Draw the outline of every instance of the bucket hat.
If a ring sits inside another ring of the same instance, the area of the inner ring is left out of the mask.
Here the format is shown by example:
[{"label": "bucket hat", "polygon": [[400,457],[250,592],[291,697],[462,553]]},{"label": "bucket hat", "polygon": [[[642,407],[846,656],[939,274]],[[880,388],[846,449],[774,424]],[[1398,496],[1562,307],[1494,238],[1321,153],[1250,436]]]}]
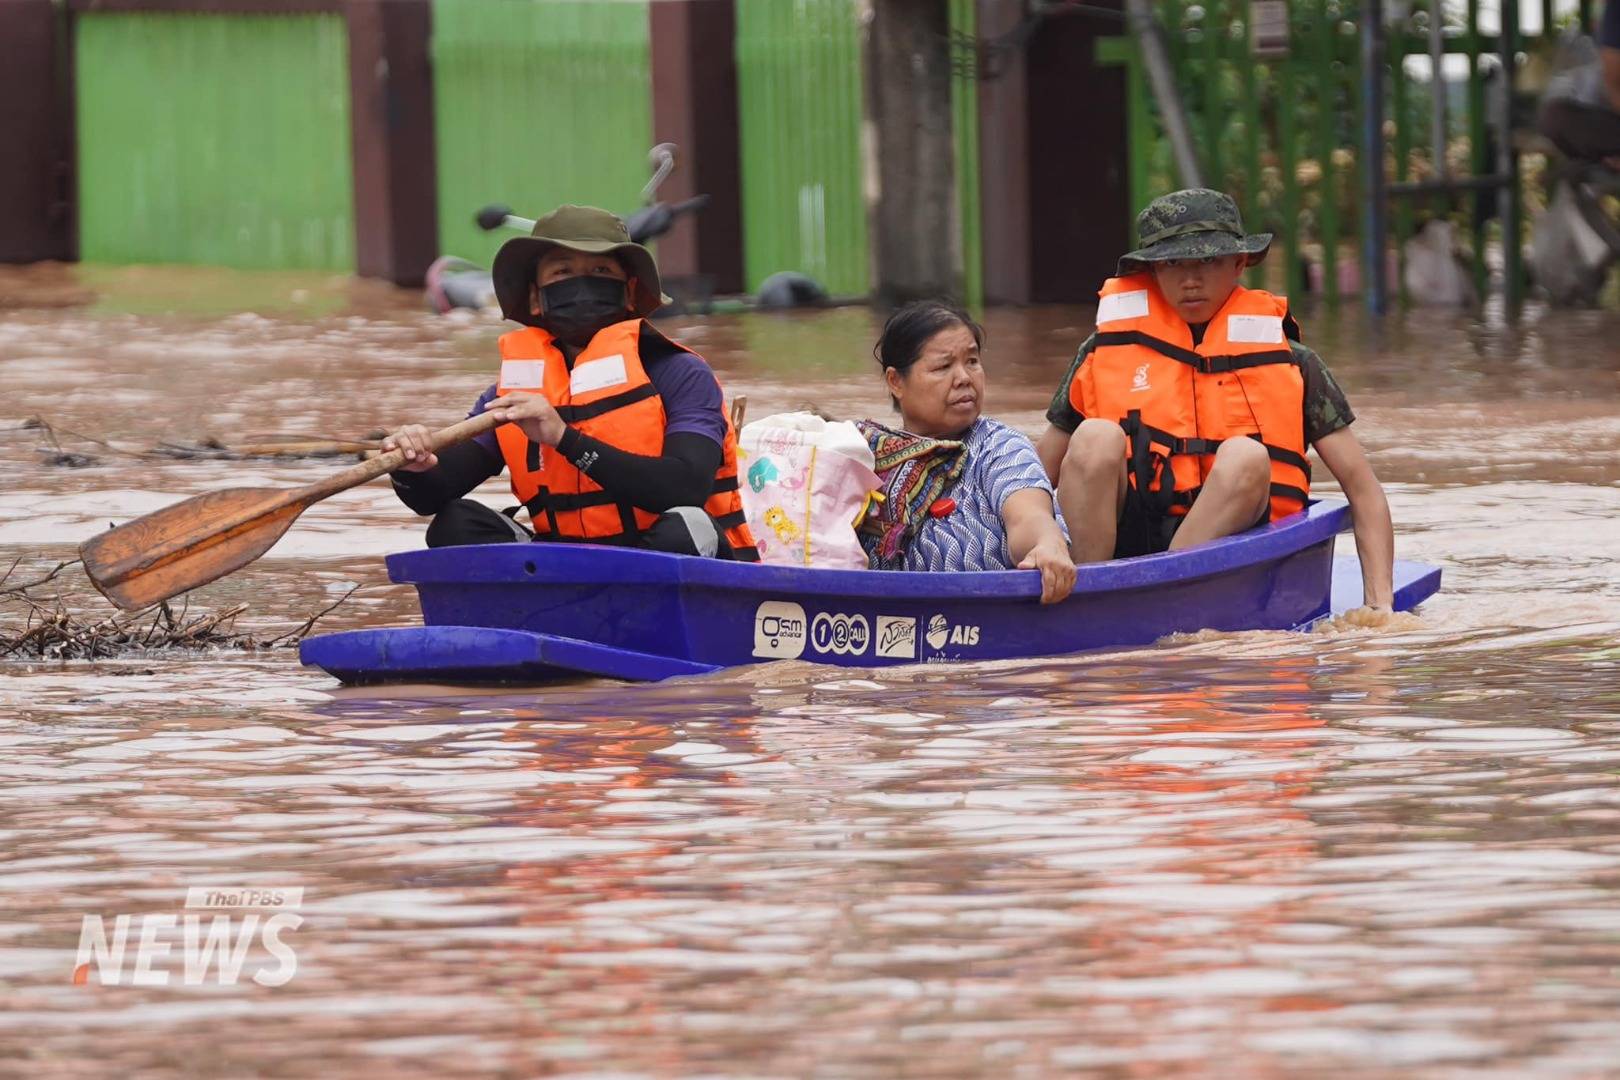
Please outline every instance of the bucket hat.
[{"label": "bucket hat", "polygon": [[1137,229],[1141,246],[1118,259],[1117,277],[1149,270],[1152,263],[1170,260],[1246,255],[1250,266],[1263,261],[1272,241],[1271,233],[1245,234],[1238,206],[1230,196],[1215,190],[1199,188],[1177,191],[1153,200],[1137,217]]},{"label": "bucket hat", "polygon": [[535,326],[535,317],[530,310],[530,287],[535,281],[535,265],[545,253],[557,247],[590,254],[611,254],[618,258],[635,282],[634,295],[629,298],[633,317],[647,317],[670,299],[661,293],[658,271],[652,255],[645,247],[631,240],[624,220],[608,211],[592,207],[566,204],[537,219],[529,236],[510,239],[499,249],[492,266],[493,285],[504,317],[520,323]]}]

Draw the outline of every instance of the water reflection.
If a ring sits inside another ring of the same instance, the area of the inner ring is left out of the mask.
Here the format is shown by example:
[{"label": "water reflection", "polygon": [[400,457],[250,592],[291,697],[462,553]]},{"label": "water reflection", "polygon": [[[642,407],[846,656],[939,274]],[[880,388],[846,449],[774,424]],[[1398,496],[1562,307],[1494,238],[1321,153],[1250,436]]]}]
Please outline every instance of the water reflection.
[{"label": "water reflection", "polygon": [[[643,688],[592,682],[541,691],[341,690],[282,654],[145,657],[100,664],[0,666],[0,1054],[29,1074],[115,1072],[832,1076],[1088,1075],[1605,1076],[1618,1054],[1620,906],[1620,620],[1620,464],[1619,388],[1602,348],[1613,325],[1581,316],[1508,327],[1397,320],[1376,336],[1349,315],[1306,322],[1349,388],[1401,525],[1402,555],[1444,562],[1448,586],[1414,630],[1196,636],[1149,650],[1039,662],[844,672],[793,663]],[[432,321],[389,294],[366,294],[324,313],[222,318],[27,311],[0,314],[1,429],[36,411],[131,442],[225,426],[351,434],[409,416],[458,413],[486,376],[496,326]],[[71,985],[82,916],[177,912],[191,884],[303,885],[297,976],[284,987]],[[414,543],[417,527],[380,488],[317,507],[269,560],[198,593],[199,604],[247,603],[261,625],[286,626],[359,581],[333,629],[410,620],[411,595],[386,586],[376,555]],[[0,546],[45,570],[106,518],[222,483],[298,483],[330,466],[166,463],[59,471],[40,466],[27,435],[0,432],[11,487],[0,493]],[[814,318],[696,321],[671,331],[710,353],[754,413],[814,400],[830,409],[881,413],[885,403],[868,367],[874,316],[854,309]],[[1089,315],[1082,309],[1034,309],[991,316],[998,407],[1032,428]],[[78,581],[68,603],[99,603]]]}]

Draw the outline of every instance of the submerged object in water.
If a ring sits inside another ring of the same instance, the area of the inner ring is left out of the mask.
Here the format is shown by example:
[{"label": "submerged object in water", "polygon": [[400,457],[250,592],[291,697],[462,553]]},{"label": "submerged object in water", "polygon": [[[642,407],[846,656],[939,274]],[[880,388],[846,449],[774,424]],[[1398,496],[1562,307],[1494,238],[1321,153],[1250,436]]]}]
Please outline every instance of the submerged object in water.
[{"label": "submerged object in water", "polygon": [[[947,574],[770,566],[588,545],[521,543],[415,551],[388,557],[391,580],[416,584],[427,626],[332,633],[304,640],[300,658],[348,683],[415,681],[535,683],[586,675],[649,681],[771,660],[799,660],[862,668],[926,662],[1032,658],[1150,643],[1174,632],[1305,629],[1332,613],[1360,605],[1359,568],[1353,559],[1334,560],[1334,537],[1350,524],[1346,504],[1319,501],[1300,514],[1192,549],[1079,567],[1073,594],[1058,604],[1040,606],[1041,576],[1034,570]],[[1439,589],[1440,569],[1416,563],[1396,564],[1395,608],[1408,611]]]}]

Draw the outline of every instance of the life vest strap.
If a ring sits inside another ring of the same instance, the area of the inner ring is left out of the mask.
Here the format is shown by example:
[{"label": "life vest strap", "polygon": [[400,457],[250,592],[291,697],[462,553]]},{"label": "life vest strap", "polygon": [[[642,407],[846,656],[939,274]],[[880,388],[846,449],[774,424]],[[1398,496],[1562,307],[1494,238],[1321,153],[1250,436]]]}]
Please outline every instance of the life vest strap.
[{"label": "life vest strap", "polygon": [[[545,521],[547,530],[551,536],[560,536],[561,532],[556,519],[556,513],[550,504],[550,491],[542,486],[535,496],[523,503],[539,536],[542,517]],[[531,443],[531,448],[536,444]]]},{"label": "life vest strap", "polygon": [[617,501],[611,494],[602,490],[572,494],[555,494],[543,489],[541,494],[536,496],[536,501],[543,500],[546,507],[555,512],[564,512],[575,511],[598,506],[615,505]]},{"label": "life vest strap", "polygon": [[1094,336],[1095,347],[1116,346],[1140,346],[1187,365],[1204,374],[1217,374],[1266,365],[1294,362],[1292,352],[1287,348],[1249,354],[1206,356],[1142,331],[1140,330],[1099,332]]},{"label": "life vest strap", "polygon": [[658,395],[657,387],[649,381],[630,390],[583,405],[566,405],[555,408],[558,414],[565,423],[573,424],[589,420]]},{"label": "life vest strap", "polygon": [[621,534],[633,541],[641,536],[641,531],[634,508],[628,501],[618,500],[615,504],[619,511],[621,523]]},{"label": "life vest strap", "polygon": [[1286,349],[1239,355],[1225,355],[1201,357],[1200,372],[1208,374],[1219,374],[1244,369],[1283,363],[1294,363],[1293,353]]},{"label": "life vest strap", "polygon": [[1267,443],[1263,443],[1271,459],[1300,469],[1309,480],[1312,471],[1309,461],[1305,456],[1286,448],[1277,446]]},{"label": "life vest strap", "polygon": [[713,486],[712,494],[717,494],[740,490],[740,485],[738,476],[734,474],[730,476],[717,478]]},{"label": "life vest strap", "polygon": [[1204,358],[1195,352],[1142,331],[1098,331],[1094,336],[1094,347],[1099,348],[1110,346],[1142,346],[1174,360],[1197,367],[1202,363]]},{"label": "life vest strap", "polygon": [[1134,450],[1138,438],[1143,438],[1149,447],[1156,446],[1164,447],[1164,457],[1178,455],[1212,455],[1219,449],[1220,441],[1193,437],[1180,437],[1142,422],[1138,411],[1132,411],[1120,425],[1130,439]]},{"label": "life vest strap", "polygon": [[[1140,410],[1131,410],[1120,424],[1128,439],[1128,469],[1139,498],[1147,509],[1160,515],[1167,514],[1176,503],[1175,483],[1169,460],[1180,440],[1174,435],[1143,423]],[[1155,444],[1164,447],[1164,453],[1154,453]]]},{"label": "life vest strap", "polygon": [[526,452],[526,465],[529,472],[534,473],[540,471],[542,450],[540,444],[531,439],[527,441]]},{"label": "life vest strap", "polygon": [[1309,501],[1308,492],[1296,486],[1276,483],[1271,483],[1269,491],[1273,499],[1281,497],[1296,500],[1303,505]]}]

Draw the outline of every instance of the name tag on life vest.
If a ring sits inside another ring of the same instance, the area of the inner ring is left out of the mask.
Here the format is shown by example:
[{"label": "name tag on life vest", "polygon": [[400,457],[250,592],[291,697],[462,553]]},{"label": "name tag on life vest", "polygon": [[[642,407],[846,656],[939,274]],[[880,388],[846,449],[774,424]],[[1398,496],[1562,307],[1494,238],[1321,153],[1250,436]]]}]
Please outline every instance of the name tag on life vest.
[{"label": "name tag on life vest", "polygon": [[1113,321],[1145,317],[1149,312],[1149,294],[1145,289],[1107,295],[1100,299],[1096,320],[1098,324]]},{"label": "name tag on life vest", "polygon": [[1281,343],[1285,341],[1282,316],[1250,315],[1232,315],[1228,317],[1227,332],[1227,340],[1231,343],[1255,343],[1260,344]]},{"label": "name tag on life vest", "polygon": [[571,372],[570,383],[571,395],[576,396],[628,382],[628,377],[624,357],[618,353],[577,364]]},{"label": "name tag on life vest", "polygon": [[542,390],[543,384],[544,362],[535,360],[507,360],[502,362],[499,388],[504,391],[521,390]]}]

